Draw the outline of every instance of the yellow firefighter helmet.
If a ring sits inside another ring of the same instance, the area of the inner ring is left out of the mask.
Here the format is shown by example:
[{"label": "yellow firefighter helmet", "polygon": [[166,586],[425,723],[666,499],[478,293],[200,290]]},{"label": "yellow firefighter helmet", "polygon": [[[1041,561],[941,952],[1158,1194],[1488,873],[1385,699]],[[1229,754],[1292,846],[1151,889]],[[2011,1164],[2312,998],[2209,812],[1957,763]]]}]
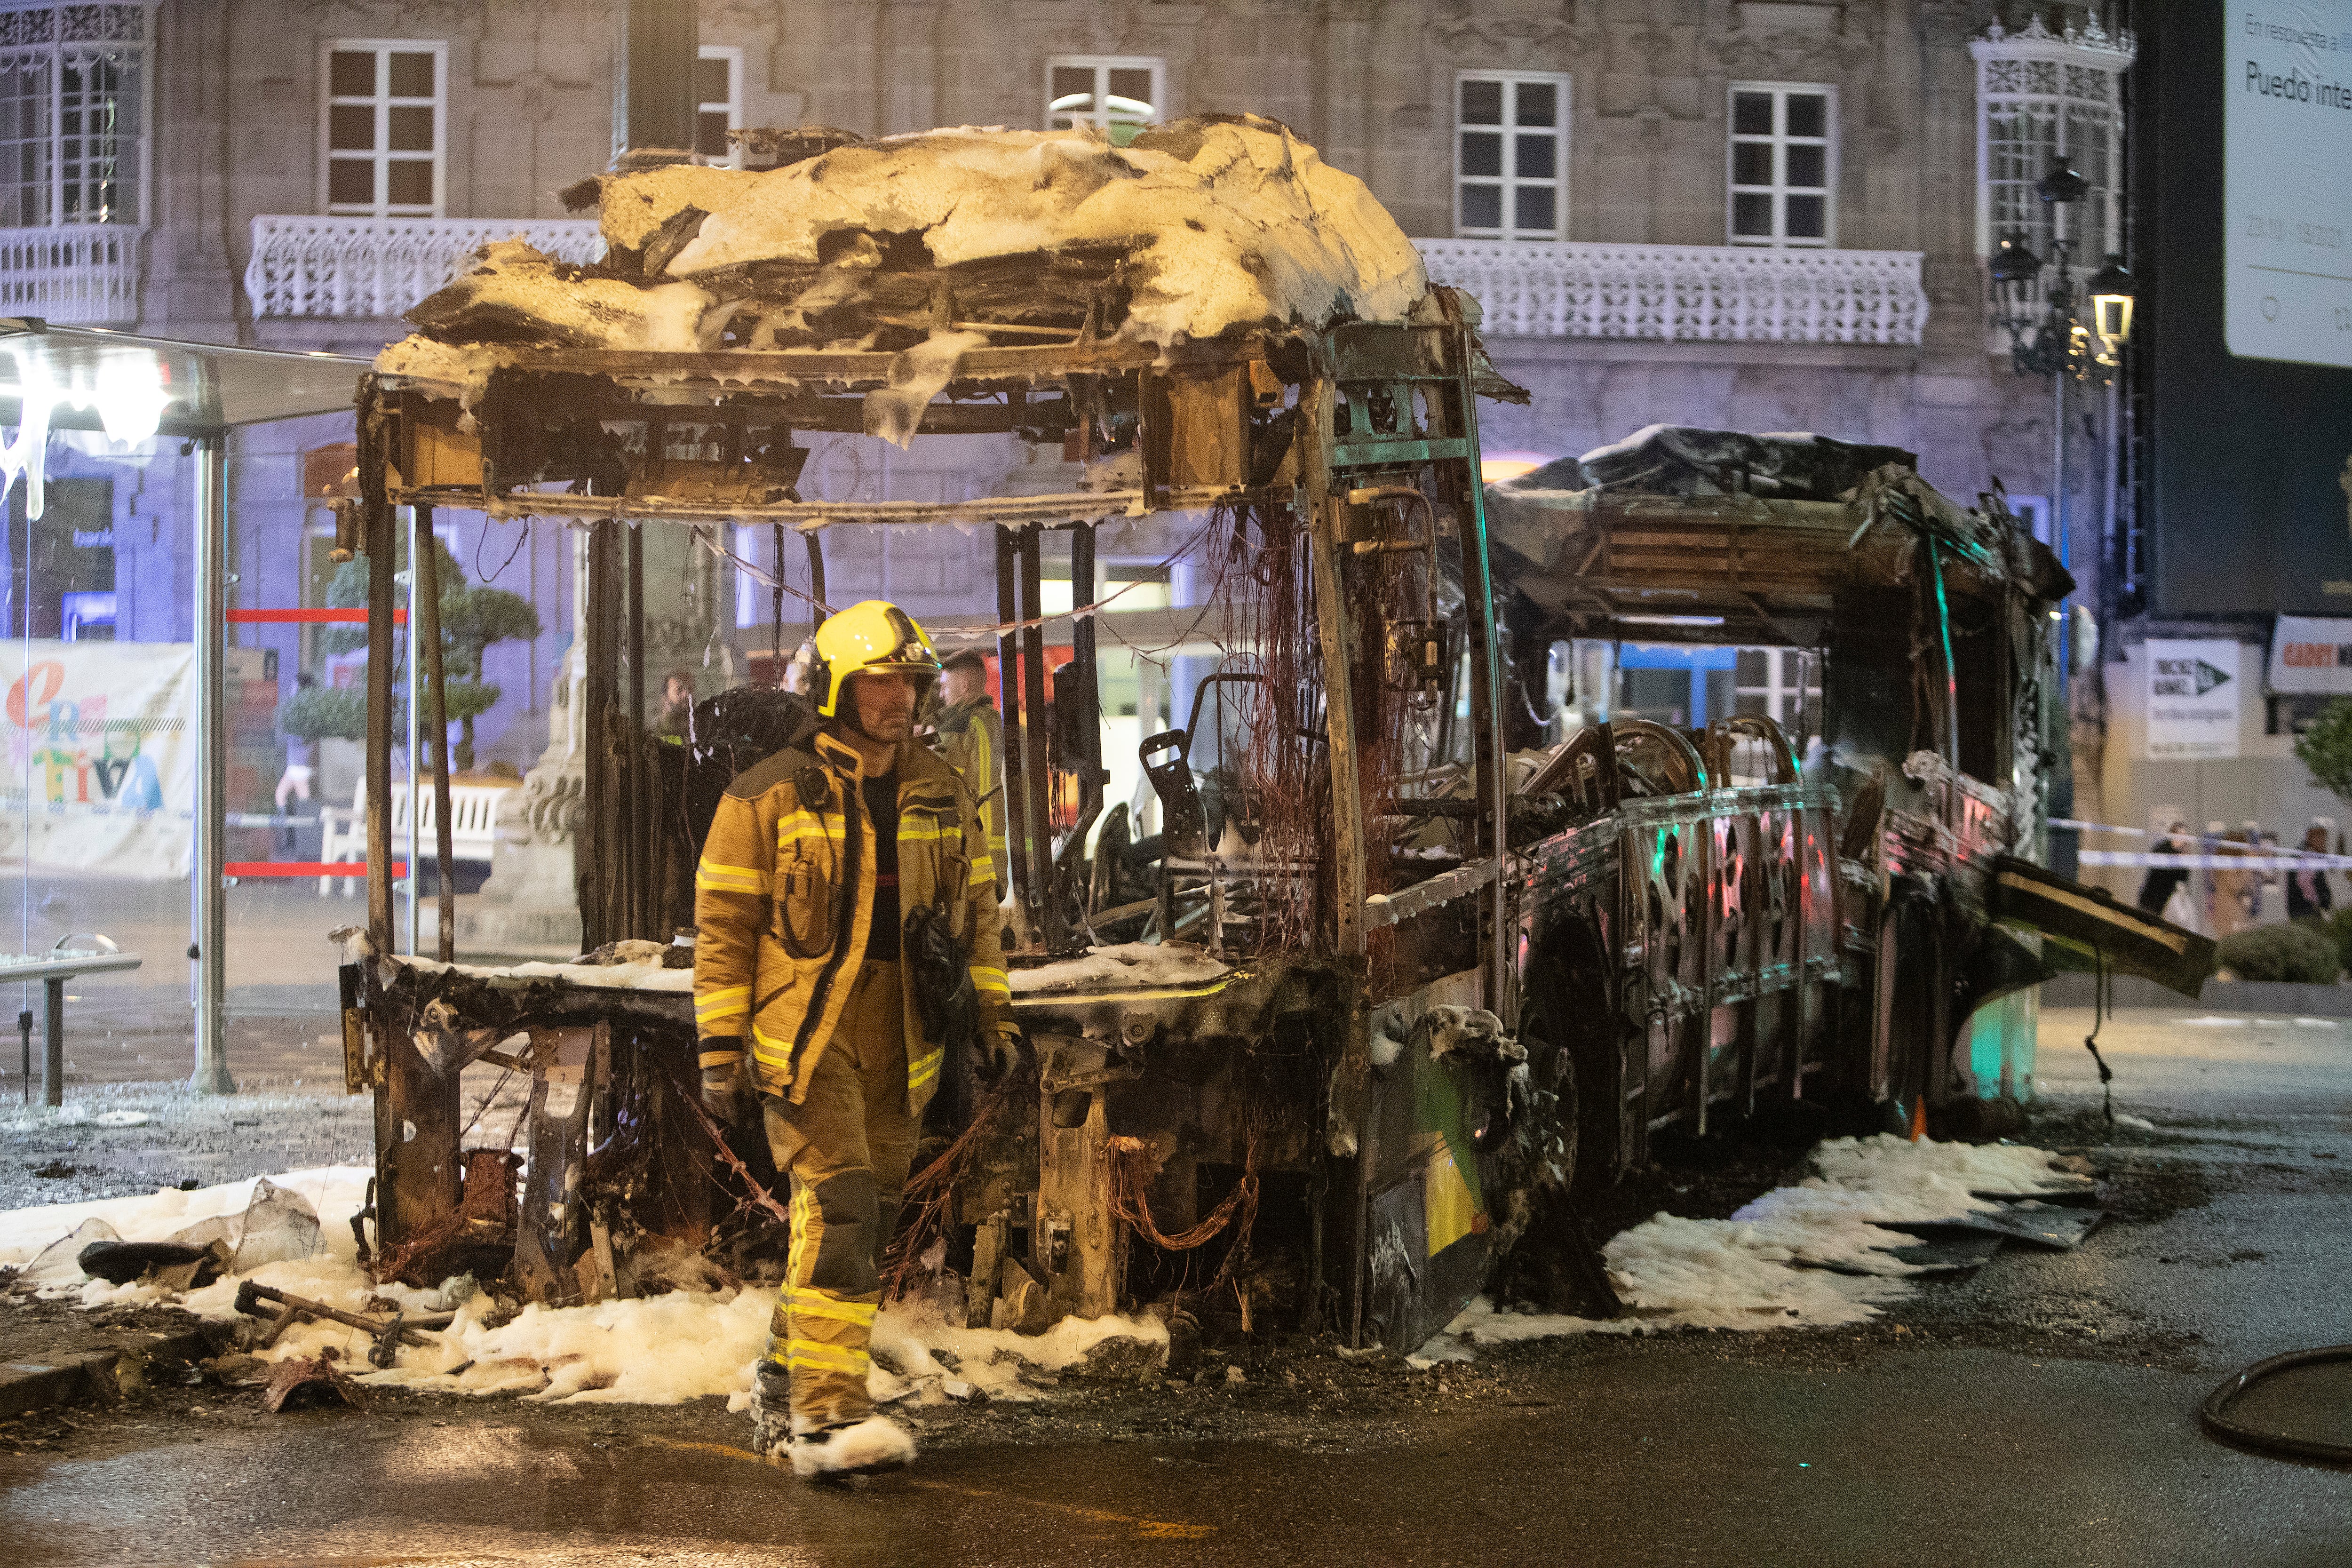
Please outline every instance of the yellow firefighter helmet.
[{"label": "yellow firefighter helmet", "polygon": [[821,715],[835,718],[846,678],[859,672],[896,672],[914,676],[919,685],[919,703],[940,676],[941,667],[928,635],[904,610],[888,601],[866,600],[837,612],[820,625],[814,641],[818,662],[815,685]]}]

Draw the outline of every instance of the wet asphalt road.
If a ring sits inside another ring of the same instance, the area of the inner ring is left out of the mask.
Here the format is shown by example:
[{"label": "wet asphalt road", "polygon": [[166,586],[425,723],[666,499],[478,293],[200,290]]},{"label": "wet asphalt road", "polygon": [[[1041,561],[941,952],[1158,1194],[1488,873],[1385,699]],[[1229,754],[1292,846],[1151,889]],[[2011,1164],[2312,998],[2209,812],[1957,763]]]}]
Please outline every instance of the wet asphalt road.
[{"label": "wet asphalt road", "polygon": [[[933,1443],[916,1472],[849,1489],[811,1489],[740,1454],[740,1421],[707,1407],[593,1416],[496,1403],[209,1421],[129,1407],[52,1453],[0,1458],[0,1563],[742,1563],[807,1565],[1243,1563],[1597,1564],[2352,1564],[2352,1470],[2283,1462],[2216,1446],[2196,1429],[2195,1405],[2223,1375],[2258,1356],[2352,1338],[2352,1035],[2273,1023],[2207,1030],[2147,1013],[2109,1025],[2100,1042],[2117,1069],[2118,1108],[2159,1124],[2095,1150],[2120,1175],[2126,1213],[2074,1255],[2004,1255],[1967,1284],[1926,1292],[1870,1330],[1529,1346],[1508,1353],[1509,1376],[1401,1424],[1328,1420],[1314,1442],[1223,1436],[1208,1440],[1005,1441],[977,1418]],[[2044,1087],[2063,1107],[2089,1084],[2082,1020],[2053,1014],[2045,1028]],[[2060,1119],[2037,1130],[2039,1142],[2100,1141],[2097,1123]]]}]

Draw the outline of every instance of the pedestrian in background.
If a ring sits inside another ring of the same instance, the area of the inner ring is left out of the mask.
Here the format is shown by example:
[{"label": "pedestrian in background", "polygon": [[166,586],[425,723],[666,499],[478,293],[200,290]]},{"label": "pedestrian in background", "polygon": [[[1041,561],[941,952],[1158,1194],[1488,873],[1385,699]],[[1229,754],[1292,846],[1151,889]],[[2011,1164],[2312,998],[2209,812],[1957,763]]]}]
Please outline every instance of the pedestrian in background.
[{"label": "pedestrian in background", "polygon": [[2244,837],[2245,829],[2230,832],[2224,823],[2213,823],[2208,827],[2212,836],[2210,851],[2225,862],[2210,874],[2210,932],[2218,941],[2253,925],[2253,894],[2259,873],[2251,869],[2228,868],[2227,862],[2246,858],[2252,853]]},{"label": "pedestrian in background", "polygon": [[[2242,838],[2251,857],[2275,858],[2279,848],[2278,835],[2262,827],[2258,822],[2250,819],[2242,825]],[[2249,924],[2261,924],[2263,913],[2265,890],[2280,880],[2276,870],[2263,869],[2252,872],[2247,899]]]},{"label": "pedestrian in background", "polygon": [[[283,819],[288,814],[289,799],[299,799],[306,808],[310,804],[317,763],[318,742],[306,737],[289,733],[286,737],[286,763],[274,795],[277,814]],[[295,828],[291,822],[280,822],[280,847],[290,853],[296,847]],[[316,678],[307,671],[296,676],[298,693],[317,687]]]},{"label": "pedestrian in background", "polygon": [[[2189,871],[2181,867],[2150,866],[2143,880],[2137,900],[2138,908],[2161,919],[2174,894],[2189,880]],[[2194,844],[2189,837],[2185,821],[2174,821],[2153,847],[2152,853],[2158,856],[2186,856],[2193,852]]]},{"label": "pedestrian in background", "polygon": [[[2332,910],[2333,900],[2326,868],[2316,865],[2309,869],[2298,869],[2288,874],[2286,895],[2289,920],[2325,919]],[[2308,855],[2327,856],[2336,829],[2332,819],[2315,816],[2303,839],[2303,848]]]},{"label": "pedestrian in background", "polygon": [[656,726],[656,735],[683,742],[690,738],[692,712],[695,698],[694,679],[690,670],[676,669],[666,676],[661,705]]}]

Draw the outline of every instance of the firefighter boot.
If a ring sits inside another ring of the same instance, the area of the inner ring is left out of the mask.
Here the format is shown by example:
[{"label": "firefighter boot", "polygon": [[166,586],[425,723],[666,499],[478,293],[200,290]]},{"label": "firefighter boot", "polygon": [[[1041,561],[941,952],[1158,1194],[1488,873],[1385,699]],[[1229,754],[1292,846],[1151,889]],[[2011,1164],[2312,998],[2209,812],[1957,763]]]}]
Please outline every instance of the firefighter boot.
[{"label": "firefighter boot", "polygon": [[752,1418],[751,1446],[754,1453],[779,1463],[785,1458],[790,1440],[790,1376],[787,1369],[763,1358],[756,1364],[751,1408]]},{"label": "firefighter boot", "polygon": [[916,1457],[913,1437],[895,1422],[876,1414],[857,1421],[817,1426],[802,1418],[794,1419],[789,1447],[792,1467],[796,1476],[810,1479],[831,1479],[904,1468]]}]

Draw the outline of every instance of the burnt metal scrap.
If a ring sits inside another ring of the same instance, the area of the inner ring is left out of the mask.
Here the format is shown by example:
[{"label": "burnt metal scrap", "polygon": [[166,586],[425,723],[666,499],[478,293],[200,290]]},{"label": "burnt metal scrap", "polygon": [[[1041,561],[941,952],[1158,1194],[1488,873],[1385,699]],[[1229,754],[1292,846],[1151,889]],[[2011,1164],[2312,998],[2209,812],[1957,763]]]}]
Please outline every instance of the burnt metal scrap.
[{"label": "burnt metal scrap", "polygon": [[[396,1309],[385,1313],[352,1312],[247,1279],[240,1282],[234,1307],[238,1313],[267,1321],[257,1325],[250,1347],[257,1351],[269,1349],[289,1327],[314,1320],[336,1322],[364,1331],[373,1342],[369,1359],[376,1368],[391,1367],[401,1345],[425,1343],[426,1332],[446,1328],[456,1316],[455,1312],[436,1312],[410,1317]],[[276,1312],[265,1312],[265,1307],[276,1307]]]},{"label": "burnt metal scrap", "polygon": [[[1793,1107],[1863,1127],[1925,1112],[1944,1130],[1973,1126],[1992,1092],[1955,1048],[1974,1008],[2035,971],[1992,868],[2034,850],[2053,752],[2050,609],[2071,584],[1993,497],[1971,510],[1938,494],[1895,449],[1669,428],[1491,489],[1478,482],[1478,396],[1496,388],[1466,297],[1385,274],[1346,311],[1266,312],[1266,299],[1336,300],[1347,268],[1300,279],[1328,234],[1274,235],[1261,271],[1203,247],[1185,330],[1160,234],[1069,216],[1180,185],[1205,206],[1284,200],[1330,174],[1269,121],[1202,121],[1118,156],[1078,135],[965,132],[869,144],[780,138],[771,173],[668,169],[601,183],[608,259],[577,273],[508,252],[436,298],[362,390],[360,542],[371,563],[369,797],[389,798],[394,507],[568,518],[584,531],[587,785],[577,865],[589,959],[494,972],[392,953],[389,819],[372,818],[369,930],[351,954],[347,1079],[377,1096],[374,1266],[417,1281],[462,1268],[533,1301],[576,1302],[760,1274],[777,1260],[781,1202],[761,1140],[734,1142],[694,1103],[689,868],[718,789],[809,721],[782,694],[739,689],[698,708],[689,746],[657,745],[647,726],[644,529],[765,523],[804,538],[818,587],[829,530],[958,523],[994,530],[1005,766],[1013,999],[1031,1061],[1003,1083],[953,1063],[924,1132],[893,1273],[969,1323],[1026,1328],[1142,1305],[1214,1335],[1297,1326],[1407,1349],[1488,1285],[1594,1311],[1613,1307],[1584,1218],[1593,1192],[1647,1162],[1654,1135]],[[1209,542],[1225,659],[1179,726],[1141,742],[1159,832],[1104,798],[1094,535],[1105,520],[1149,519]],[[1528,694],[1554,642],[1586,637],[1780,645],[1821,658],[1824,753],[1804,764],[1770,718],[1730,715],[1697,731],[1622,718],[1545,743]],[[806,434],[1001,435],[1074,451],[1079,489],[949,503],[845,501],[801,493]],[[1075,170],[1048,244],[975,242],[943,211],[898,226],[809,216],[823,183],[975,152],[979,166]],[[517,1148],[469,1148],[457,1081],[486,1064],[529,1081]],[[1048,536],[1074,589],[1072,659],[1049,674],[1041,623]],[[1402,231],[1350,197],[1332,208],[1381,258]]]}]

